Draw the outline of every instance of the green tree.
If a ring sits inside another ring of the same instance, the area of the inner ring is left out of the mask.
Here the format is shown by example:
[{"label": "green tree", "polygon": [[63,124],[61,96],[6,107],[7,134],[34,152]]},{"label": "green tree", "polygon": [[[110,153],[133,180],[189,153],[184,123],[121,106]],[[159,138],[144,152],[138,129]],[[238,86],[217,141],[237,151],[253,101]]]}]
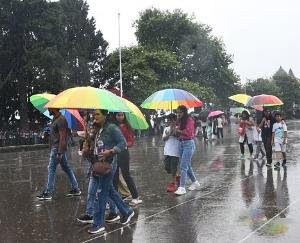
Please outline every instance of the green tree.
[{"label": "green tree", "polygon": [[192,80],[202,86],[204,85],[212,88],[221,102],[228,102],[228,96],[238,89],[239,82],[239,78],[229,66],[232,64],[232,57],[226,53],[224,45],[222,41],[211,34],[211,28],[202,24],[196,23],[194,18],[190,17],[186,14],[179,10],[175,10],[174,12],[162,11],[155,9],[148,9],[140,14],[140,18],[135,22],[136,34],[139,44],[149,49],[166,50],[176,54],[178,60],[182,66],[182,73],[180,73],[179,79],[188,80]]},{"label": "green tree", "polygon": [[[131,47],[122,49],[122,55],[123,87],[124,95],[136,103],[140,104],[145,98],[158,89],[161,84],[167,83],[171,84],[176,81],[178,73],[181,71],[181,65],[177,60],[175,55],[167,51],[157,50],[152,51],[141,47]],[[110,87],[117,85],[120,78],[119,73],[119,54],[117,50],[108,56],[104,66],[103,78],[100,82],[100,85],[104,85]]]},{"label": "green tree", "polygon": [[282,96],[281,92],[279,88],[273,80],[262,78],[260,78],[256,80],[249,80],[246,85],[245,88],[247,94],[253,96],[263,94],[267,94],[274,95],[278,97],[280,97]]}]

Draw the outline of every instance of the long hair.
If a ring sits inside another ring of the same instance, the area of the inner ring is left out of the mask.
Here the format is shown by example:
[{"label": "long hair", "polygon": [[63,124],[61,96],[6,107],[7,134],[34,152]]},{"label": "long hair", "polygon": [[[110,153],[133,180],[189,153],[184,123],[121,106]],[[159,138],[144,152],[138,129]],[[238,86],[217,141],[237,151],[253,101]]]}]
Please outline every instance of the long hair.
[{"label": "long hair", "polygon": [[132,130],[132,129],[126,117],[124,112],[115,112],[113,113],[111,118],[113,123],[114,123],[118,126],[120,126],[120,123],[118,122],[116,117],[118,113],[122,113],[124,114],[124,118],[123,123],[128,129]]},{"label": "long hair", "polygon": [[189,115],[188,117],[188,112],[187,108],[183,105],[179,105],[181,106],[178,106],[177,110],[180,110],[183,114],[182,118],[179,119],[180,127],[181,130],[185,129],[187,124],[187,122]]}]

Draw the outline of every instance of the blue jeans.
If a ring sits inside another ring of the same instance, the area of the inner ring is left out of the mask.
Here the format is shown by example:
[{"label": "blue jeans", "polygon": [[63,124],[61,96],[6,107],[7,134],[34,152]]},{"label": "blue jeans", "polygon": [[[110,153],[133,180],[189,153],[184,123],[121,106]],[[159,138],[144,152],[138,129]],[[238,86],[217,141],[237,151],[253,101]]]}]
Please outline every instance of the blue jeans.
[{"label": "blue jeans", "polygon": [[129,208],[121,198],[119,194],[114,187],[113,183],[113,179],[116,169],[117,165],[114,161],[112,171],[108,174],[104,176],[99,176],[98,179],[99,180],[95,205],[95,209],[93,219],[93,224],[97,226],[104,226],[105,224],[104,218],[105,214],[106,204],[109,198],[114,202],[119,211],[123,216],[127,216],[129,214],[130,210]]},{"label": "blue jeans", "polygon": [[94,212],[94,207],[96,196],[97,190],[99,186],[99,177],[92,176],[91,175],[89,179],[88,192],[87,197],[86,210],[86,214],[92,217]]},{"label": "blue jeans", "polygon": [[193,170],[191,166],[191,160],[195,150],[195,145],[194,140],[190,139],[192,140],[188,140],[182,141],[180,143],[180,153],[181,157],[180,162],[181,174],[180,183],[180,187],[185,187],[187,176],[191,179],[192,183],[193,182],[197,181]]},{"label": "blue jeans", "polygon": [[[48,179],[46,191],[48,193],[52,193],[54,190],[55,178],[57,165],[58,165],[56,158],[57,154],[57,148],[51,148],[50,155],[50,157],[48,167]],[[69,179],[72,189],[77,190],[79,190],[77,181],[75,177],[74,173],[70,167],[67,162],[67,157],[66,152],[62,154],[62,158],[60,162],[59,163],[64,172],[66,173]]]}]

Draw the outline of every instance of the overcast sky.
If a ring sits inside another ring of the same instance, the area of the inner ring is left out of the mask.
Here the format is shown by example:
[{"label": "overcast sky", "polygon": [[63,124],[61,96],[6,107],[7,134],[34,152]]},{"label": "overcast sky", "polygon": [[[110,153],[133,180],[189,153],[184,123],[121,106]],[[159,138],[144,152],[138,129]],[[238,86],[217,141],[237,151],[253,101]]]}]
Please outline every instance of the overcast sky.
[{"label": "overcast sky", "polygon": [[110,0],[106,1],[94,0],[86,0],[90,6],[90,16],[94,16],[96,20],[97,28],[101,30],[105,38],[109,43],[110,51],[118,47],[118,11],[121,15],[121,42],[122,46],[127,46],[136,44],[136,39],[134,34],[135,30],[132,26],[133,22],[138,18],[139,12],[147,8],[153,7],[165,10],[172,10],[179,8],[186,12],[195,16],[198,22],[206,24],[213,28],[213,34],[218,37],[222,37],[228,53],[234,55],[234,60],[233,67],[243,82],[247,79],[255,79],[259,77],[270,77],[281,65],[287,72],[291,67],[296,76],[300,77],[300,30],[299,26],[300,22],[300,1],[296,0],[187,0]]}]

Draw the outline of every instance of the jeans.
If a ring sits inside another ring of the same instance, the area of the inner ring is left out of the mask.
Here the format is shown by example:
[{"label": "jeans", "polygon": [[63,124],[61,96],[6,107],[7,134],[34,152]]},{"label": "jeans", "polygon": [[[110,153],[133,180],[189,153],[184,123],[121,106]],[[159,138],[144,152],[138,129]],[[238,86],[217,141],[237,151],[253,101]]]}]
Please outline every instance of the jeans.
[{"label": "jeans", "polygon": [[49,163],[48,168],[48,179],[46,191],[48,193],[52,193],[54,190],[55,178],[57,165],[60,164],[60,165],[63,170],[67,175],[69,179],[72,189],[77,190],[79,190],[77,181],[75,177],[74,173],[70,167],[67,162],[67,157],[66,152],[62,154],[62,157],[60,162],[58,163],[56,158],[57,154],[57,148],[51,148],[50,155]]},{"label": "jeans", "polygon": [[223,128],[217,128],[217,137],[220,138],[220,137],[223,138]]},{"label": "jeans", "polygon": [[117,166],[115,162],[113,162],[113,168],[111,172],[104,176],[99,176],[98,179],[98,183],[97,194],[95,204],[95,209],[93,219],[93,224],[97,226],[104,226],[105,224],[105,218],[104,220],[105,214],[106,204],[109,198],[114,202],[119,211],[123,216],[127,216],[129,214],[130,210],[129,208],[121,198],[119,194],[116,190],[113,185],[113,177],[115,173],[116,169]]},{"label": "jeans", "polygon": [[191,160],[195,150],[195,144],[193,139],[189,140],[185,140],[180,142],[180,151],[181,157],[180,162],[181,172],[180,183],[180,187],[185,187],[187,176],[191,179],[192,183],[196,181],[196,178],[193,170],[191,166]]},{"label": "jeans", "polygon": [[130,174],[129,167],[129,153],[128,148],[117,155],[117,169],[114,178],[114,182],[116,189],[117,187],[117,183],[119,179],[119,169],[121,169],[122,175],[126,183],[131,194],[133,199],[139,198],[138,197],[138,192],[136,188],[136,186],[133,179]]},{"label": "jeans", "polygon": [[263,157],[265,154],[265,153],[262,148],[262,146],[263,142],[261,141],[256,141],[256,150],[254,158],[258,158],[260,151]]},{"label": "jeans", "polygon": [[86,210],[86,215],[88,215],[92,217],[94,212],[94,207],[96,196],[97,190],[99,186],[99,181],[98,177],[90,176],[89,180],[88,191],[87,197]]}]

